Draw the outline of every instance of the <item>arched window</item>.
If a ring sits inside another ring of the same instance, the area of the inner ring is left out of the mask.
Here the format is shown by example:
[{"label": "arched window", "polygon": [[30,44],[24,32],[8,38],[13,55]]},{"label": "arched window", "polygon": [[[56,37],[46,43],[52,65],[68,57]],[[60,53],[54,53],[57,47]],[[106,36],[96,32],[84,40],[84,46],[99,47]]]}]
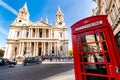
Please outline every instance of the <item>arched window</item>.
[{"label": "arched window", "polygon": [[26,35],[27,38],[29,33],[29,32],[27,32]]},{"label": "arched window", "polygon": [[60,33],[60,37],[62,38],[62,33]]},{"label": "arched window", "polygon": [[59,25],[62,25],[62,22],[59,22]]},{"label": "arched window", "polygon": [[17,37],[19,37],[19,32],[17,32]]},{"label": "arched window", "polygon": [[61,45],[60,48],[61,52],[63,49],[63,47]]}]

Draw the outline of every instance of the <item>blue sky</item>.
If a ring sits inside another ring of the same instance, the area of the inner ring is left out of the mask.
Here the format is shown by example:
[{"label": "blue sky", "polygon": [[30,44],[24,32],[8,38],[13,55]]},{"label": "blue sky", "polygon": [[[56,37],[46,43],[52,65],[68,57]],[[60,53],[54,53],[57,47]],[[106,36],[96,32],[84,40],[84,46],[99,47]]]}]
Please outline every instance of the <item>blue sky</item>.
[{"label": "blue sky", "polygon": [[36,22],[36,21],[40,20],[41,16],[42,17],[44,22],[47,15],[49,22],[50,23],[54,24],[56,11],[59,5],[61,9],[64,14],[64,18],[67,26],[68,27],[69,37],[69,48],[71,48],[71,43],[72,45],[71,38],[71,26],[76,22],[82,19],[92,15],[92,8],[93,10],[96,6],[96,4],[92,1],[94,0],[0,0],[0,47],[5,47],[6,45],[6,39],[7,39],[10,27],[10,25],[17,16],[17,13],[19,9],[23,6],[26,1],[30,15],[30,19],[32,22]]}]

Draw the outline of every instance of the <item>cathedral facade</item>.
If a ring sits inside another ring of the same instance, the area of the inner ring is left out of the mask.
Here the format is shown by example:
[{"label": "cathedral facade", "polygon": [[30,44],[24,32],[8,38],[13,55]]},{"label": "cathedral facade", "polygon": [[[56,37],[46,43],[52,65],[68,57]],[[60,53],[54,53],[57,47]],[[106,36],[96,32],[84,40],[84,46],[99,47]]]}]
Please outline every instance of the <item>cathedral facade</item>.
[{"label": "cathedral facade", "polygon": [[30,13],[29,15],[28,9],[26,3],[25,3],[23,7],[18,11],[18,16],[14,20],[10,26],[10,29],[6,45],[6,50],[4,56],[6,58],[10,59],[20,57],[28,57],[33,56],[50,55],[63,56],[67,56],[68,54],[68,29],[64,21],[64,15],[61,10],[59,6],[55,16],[56,19],[55,20],[54,26],[53,26],[48,22],[48,18],[46,18],[46,21],[42,21],[42,17],[39,21],[32,23],[29,19]]}]

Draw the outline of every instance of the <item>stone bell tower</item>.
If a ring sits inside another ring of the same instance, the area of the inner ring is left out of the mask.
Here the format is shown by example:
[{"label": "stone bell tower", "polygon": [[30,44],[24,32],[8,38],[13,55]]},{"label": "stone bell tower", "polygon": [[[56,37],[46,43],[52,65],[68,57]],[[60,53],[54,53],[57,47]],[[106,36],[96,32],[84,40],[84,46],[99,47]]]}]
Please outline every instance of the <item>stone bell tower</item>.
[{"label": "stone bell tower", "polygon": [[64,27],[65,25],[64,19],[64,15],[61,10],[59,6],[58,9],[56,13],[56,15],[55,26]]},{"label": "stone bell tower", "polygon": [[18,18],[20,18],[24,20],[29,20],[29,15],[30,17],[28,10],[26,2],[23,7],[19,10],[18,14]]},{"label": "stone bell tower", "polygon": [[23,7],[18,11],[18,15],[16,19],[15,19],[13,23],[28,23],[29,21],[29,17],[30,15],[28,11],[27,4],[26,2]]}]

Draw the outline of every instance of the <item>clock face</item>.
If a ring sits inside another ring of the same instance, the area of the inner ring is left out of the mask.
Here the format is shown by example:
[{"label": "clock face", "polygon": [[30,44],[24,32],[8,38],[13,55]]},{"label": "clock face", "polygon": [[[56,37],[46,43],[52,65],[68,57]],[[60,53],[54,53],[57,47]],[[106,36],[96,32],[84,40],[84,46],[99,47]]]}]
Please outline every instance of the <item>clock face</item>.
[{"label": "clock face", "polygon": [[19,22],[22,22],[22,20],[19,20]]}]

